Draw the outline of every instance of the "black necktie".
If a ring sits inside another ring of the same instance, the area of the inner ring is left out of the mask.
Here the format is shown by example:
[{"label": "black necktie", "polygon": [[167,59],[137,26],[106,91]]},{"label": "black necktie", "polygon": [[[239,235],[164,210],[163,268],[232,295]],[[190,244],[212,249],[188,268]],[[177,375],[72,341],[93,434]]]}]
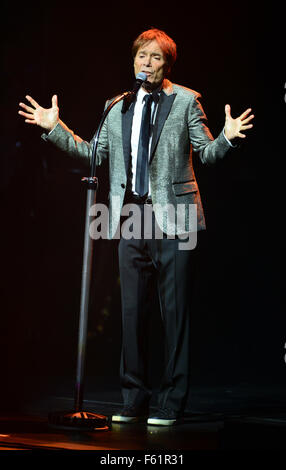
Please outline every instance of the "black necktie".
[{"label": "black necktie", "polygon": [[149,188],[149,144],[151,124],[151,117],[152,95],[148,93],[144,98],[145,103],[143,108],[138,150],[137,160],[136,177],[135,191],[141,196],[147,195]]}]

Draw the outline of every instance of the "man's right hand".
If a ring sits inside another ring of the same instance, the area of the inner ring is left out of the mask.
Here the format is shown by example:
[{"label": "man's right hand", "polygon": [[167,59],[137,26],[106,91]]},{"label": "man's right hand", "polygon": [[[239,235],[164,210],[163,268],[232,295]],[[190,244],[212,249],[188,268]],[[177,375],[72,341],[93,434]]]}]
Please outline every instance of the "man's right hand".
[{"label": "man's right hand", "polygon": [[47,109],[42,107],[31,97],[27,95],[26,98],[32,106],[29,106],[23,103],[19,103],[20,107],[24,109],[25,112],[21,110],[17,112],[26,118],[24,122],[31,124],[35,124],[49,131],[50,131],[55,127],[59,120],[59,111],[58,104],[57,95],[52,96],[52,107]]}]

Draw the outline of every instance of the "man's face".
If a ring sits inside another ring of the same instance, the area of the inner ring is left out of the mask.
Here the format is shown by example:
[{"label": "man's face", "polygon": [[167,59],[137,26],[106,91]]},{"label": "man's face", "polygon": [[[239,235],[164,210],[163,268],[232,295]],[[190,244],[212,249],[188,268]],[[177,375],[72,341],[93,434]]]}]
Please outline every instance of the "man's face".
[{"label": "man's face", "polygon": [[156,40],[154,40],[147,43],[138,49],[137,53],[134,59],[134,68],[135,76],[140,72],[146,73],[147,77],[148,84],[150,84],[152,88],[157,88],[163,80],[168,68],[167,64],[164,57],[163,53]]}]

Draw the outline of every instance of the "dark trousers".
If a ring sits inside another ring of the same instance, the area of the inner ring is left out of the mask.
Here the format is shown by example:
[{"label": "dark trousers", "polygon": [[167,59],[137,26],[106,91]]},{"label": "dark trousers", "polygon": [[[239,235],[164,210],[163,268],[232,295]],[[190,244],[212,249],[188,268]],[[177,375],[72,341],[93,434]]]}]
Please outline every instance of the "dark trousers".
[{"label": "dark trousers", "polygon": [[166,353],[164,374],[158,398],[158,405],[180,412],[184,409],[188,393],[189,377],[189,365],[190,355],[189,351],[190,335],[190,278],[192,250],[179,250],[178,245],[181,240],[165,238],[161,239],[121,239],[119,243],[119,263],[122,304],[122,349],[120,375],[124,404],[147,407],[151,396],[151,390],[148,384],[148,317],[152,321],[152,314],[149,310],[148,297],[150,290],[150,282],[155,279],[157,286],[164,332]]}]

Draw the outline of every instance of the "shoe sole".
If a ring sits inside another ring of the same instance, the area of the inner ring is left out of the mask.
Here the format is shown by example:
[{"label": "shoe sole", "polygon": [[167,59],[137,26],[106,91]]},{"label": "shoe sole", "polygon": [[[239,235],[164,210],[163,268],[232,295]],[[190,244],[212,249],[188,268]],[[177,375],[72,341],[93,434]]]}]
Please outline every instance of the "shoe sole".
[{"label": "shoe sole", "polygon": [[150,418],[147,420],[147,424],[151,425],[166,426],[171,426],[177,424],[182,421],[175,419],[166,419],[154,418]]},{"label": "shoe sole", "polygon": [[141,417],[127,417],[118,415],[114,415],[113,417],[112,415],[112,422],[119,423],[136,423],[144,421],[146,421],[147,418]]}]

